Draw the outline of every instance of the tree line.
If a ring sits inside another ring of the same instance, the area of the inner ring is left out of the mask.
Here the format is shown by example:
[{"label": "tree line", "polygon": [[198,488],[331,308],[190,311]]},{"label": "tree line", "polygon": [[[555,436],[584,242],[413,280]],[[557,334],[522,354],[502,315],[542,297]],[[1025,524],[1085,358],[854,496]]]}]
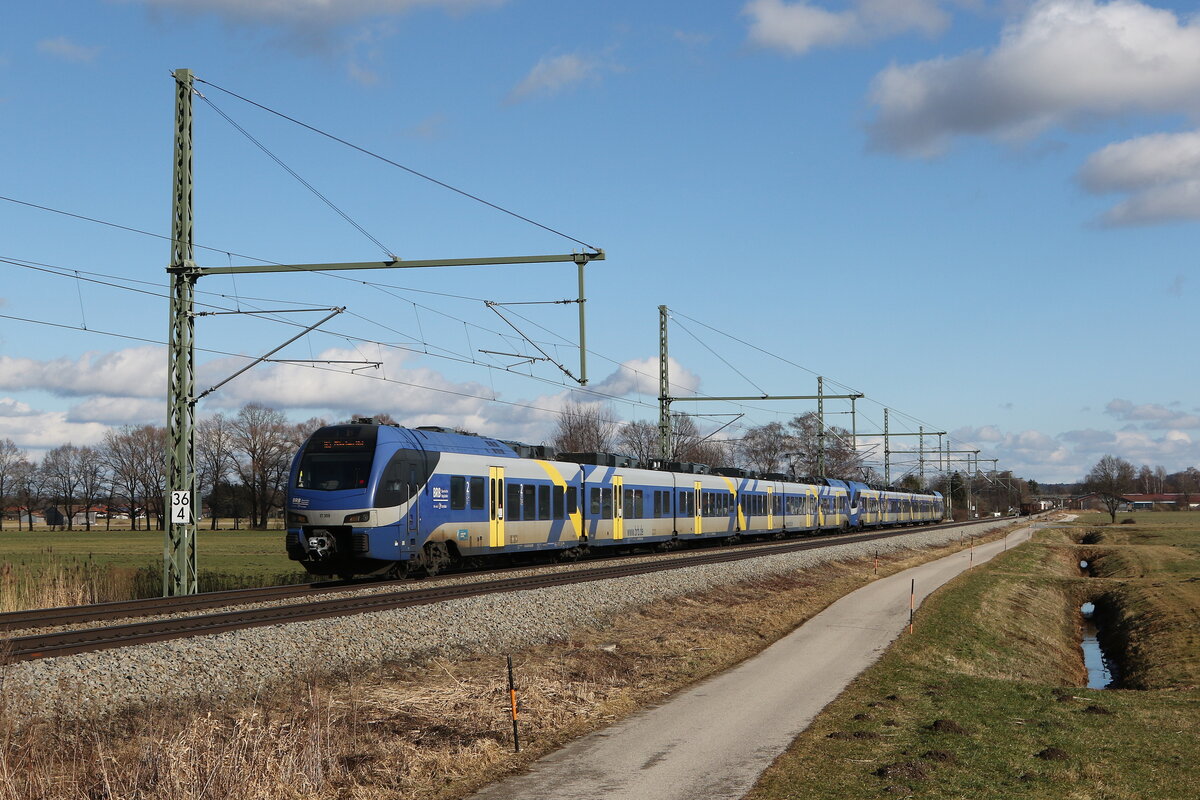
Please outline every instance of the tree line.
[{"label": "tree line", "polygon": [[[46,522],[56,527],[75,528],[74,518],[83,512],[83,527],[91,531],[93,515],[87,512],[96,507],[106,508],[105,527],[111,527],[113,515],[128,515],[132,529],[165,528],[167,429],[161,425],[128,425],[108,431],[98,446],[77,446],[70,442],[47,451],[38,462],[10,439],[0,440],[0,506],[6,514],[16,511],[18,529],[32,528],[34,514],[51,513]],[[258,404],[248,404],[231,417],[218,413],[196,424],[195,455],[198,491],[206,503],[214,530],[218,517],[233,518],[237,527],[243,517],[251,528],[264,528],[269,517],[281,508],[291,458],[310,433],[327,422],[314,418],[298,424],[289,423],[282,411]],[[0,513],[0,530],[5,521]]]},{"label": "tree line", "polygon": [[[808,412],[784,423],[774,422],[749,428],[738,438],[716,438],[720,430],[706,436],[701,433],[692,416],[679,414],[671,417],[671,454],[666,460],[703,464],[711,467],[735,467],[761,473],[783,473],[798,477],[818,475],[820,456],[823,449],[825,475],[880,482],[882,477],[861,463],[861,456],[853,450],[851,432],[843,427],[826,425],[822,443],[820,419],[815,412]],[[619,422],[605,405],[567,402],[551,438],[551,444],[561,452],[617,452],[647,462],[661,458],[659,424],[646,421]]]}]

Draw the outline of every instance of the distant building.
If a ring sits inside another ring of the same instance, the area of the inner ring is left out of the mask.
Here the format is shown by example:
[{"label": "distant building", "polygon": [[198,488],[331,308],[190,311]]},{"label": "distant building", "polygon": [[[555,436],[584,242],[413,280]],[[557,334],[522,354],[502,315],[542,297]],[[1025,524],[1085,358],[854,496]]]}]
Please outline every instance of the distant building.
[{"label": "distant building", "polygon": [[1173,510],[1181,508],[1185,505],[1190,509],[1200,508],[1200,494],[1165,493],[1149,494],[1127,494],[1124,499],[1129,503],[1129,510]]},{"label": "distant building", "polygon": [[[1121,496],[1117,511],[1158,510],[1174,510],[1186,504],[1190,510],[1200,509],[1200,494],[1164,493],[1156,494],[1131,493]],[[1088,510],[1107,511],[1104,495],[1096,492],[1071,498],[1067,502],[1067,508],[1075,510]]]}]

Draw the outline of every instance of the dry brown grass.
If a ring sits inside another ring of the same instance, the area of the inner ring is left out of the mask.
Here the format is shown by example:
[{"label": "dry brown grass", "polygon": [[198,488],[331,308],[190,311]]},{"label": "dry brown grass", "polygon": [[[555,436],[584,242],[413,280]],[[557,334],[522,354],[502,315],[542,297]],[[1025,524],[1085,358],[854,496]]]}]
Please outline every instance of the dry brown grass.
[{"label": "dry brown grass", "polygon": [[0,563],[0,612],[89,604],[133,597],[134,569],[106,565],[99,565],[89,561],[51,561],[29,564]]},{"label": "dry brown grass", "polygon": [[[853,589],[872,580],[872,560],[858,560],[672,599],[623,616],[605,627],[579,630],[568,639],[514,653],[521,709],[522,753],[513,754],[504,658],[498,654],[391,664],[366,675],[299,678],[295,684],[261,697],[203,707],[150,709],[82,724],[47,718],[18,731],[0,706],[0,800],[126,798],[351,798],[435,800],[458,797],[516,770],[566,742],[662,700],[679,689],[753,655]],[[880,574],[888,574],[960,549],[954,545],[880,558]]]}]

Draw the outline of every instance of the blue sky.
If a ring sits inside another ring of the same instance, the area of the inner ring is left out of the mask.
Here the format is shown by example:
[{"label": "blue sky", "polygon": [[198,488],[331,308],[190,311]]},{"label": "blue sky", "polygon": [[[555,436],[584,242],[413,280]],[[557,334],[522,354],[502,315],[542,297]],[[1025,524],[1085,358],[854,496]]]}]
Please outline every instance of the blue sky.
[{"label": "blue sky", "polygon": [[[35,453],[66,441],[93,445],[110,426],[164,419],[167,242],[22,205],[43,206],[164,236],[169,233],[174,68],[191,68],[203,81],[196,103],[196,240],[202,265],[379,260],[382,250],[301,186],[221,117],[223,111],[393,253],[407,259],[566,253],[581,246],[298,128],[222,92],[232,91],[606,251],[588,270],[589,387],[623,419],[656,419],[658,305],[669,305],[676,391],[723,395],[814,394],[819,373],[831,392],[861,391],[859,432],[878,432],[888,405],[892,431],[944,430],[1008,468],[1043,481],[1076,480],[1106,451],[1171,471],[1200,463],[1200,396],[1195,358],[1196,249],[1200,202],[1200,24],[1190,3],[1076,0],[875,0],[703,3],[350,0],[245,3],[238,0],[118,0],[7,5],[0,16],[0,259],[0,433]],[[346,312],[278,357],[381,362],[380,367],[261,365],[203,401],[202,415],[263,401],[298,419],[387,411],[406,423],[462,425],[498,436],[542,441],[572,386],[550,362],[502,370],[516,360],[478,351],[532,352],[484,302],[550,301],[576,295],[573,265],[532,267],[202,278],[199,299],[218,308],[263,309],[346,306]],[[200,382],[210,385],[287,339],[320,313],[198,319]],[[509,319],[577,374],[574,305],[509,306]],[[813,403],[708,404],[696,411],[745,414],[734,427],[788,419]]]}]

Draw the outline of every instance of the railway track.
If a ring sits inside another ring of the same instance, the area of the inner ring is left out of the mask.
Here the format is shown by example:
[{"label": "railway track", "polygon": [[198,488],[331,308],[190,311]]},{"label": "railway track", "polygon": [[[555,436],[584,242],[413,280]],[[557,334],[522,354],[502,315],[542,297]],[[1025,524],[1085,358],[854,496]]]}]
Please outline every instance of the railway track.
[{"label": "railway track", "polygon": [[[361,588],[383,588],[380,592],[298,603],[21,636],[0,641],[0,656],[10,661],[31,660],[248,628],[410,607],[468,597],[603,580],[711,564],[734,562],[769,555],[816,549],[840,544],[887,540],[916,532],[910,527],[781,543],[775,542],[754,547],[694,552],[685,556],[664,556],[652,560],[506,578],[422,587],[408,580],[357,584],[327,583],[210,593],[186,597],[143,600],[0,615],[0,624],[9,630],[72,624],[113,618],[184,613],[195,610],[321,594],[340,593]],[[951,523],[934,527],[946,528],[980,523],[976,520],[965,523]],[[387,590],[388,584],[397,586],[397,590]]]}]

